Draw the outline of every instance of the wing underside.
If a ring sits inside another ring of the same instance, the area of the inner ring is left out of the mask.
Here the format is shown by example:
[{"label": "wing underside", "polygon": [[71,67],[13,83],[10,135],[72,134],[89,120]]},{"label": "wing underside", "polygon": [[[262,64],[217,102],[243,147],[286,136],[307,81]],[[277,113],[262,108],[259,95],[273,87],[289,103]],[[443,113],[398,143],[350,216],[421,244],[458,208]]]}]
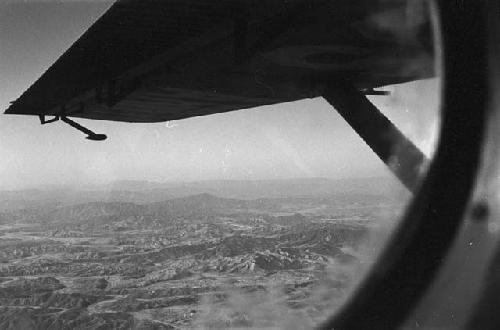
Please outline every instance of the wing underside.
[{"label": "wing underside", "polygon": [[[433,76],[432,48],[428,31],[429,22],[424,20],[411,27],[415,33],[408,38],[401,39],[400,34],[376,25],[377,1],[292,1],[270,0],[263,1],[207,0],[143,0],[139,1],[118,1],[90,28],[18,99],[11,104],[5,114],[71,116],[91,119],[133,122],[158,122],[229,111],[319,96],[322,85],[334,80],[348,80],[358,88],[369,88]],[[396,17],[407,13],[401,1],[384,1],[384,11]]]}]

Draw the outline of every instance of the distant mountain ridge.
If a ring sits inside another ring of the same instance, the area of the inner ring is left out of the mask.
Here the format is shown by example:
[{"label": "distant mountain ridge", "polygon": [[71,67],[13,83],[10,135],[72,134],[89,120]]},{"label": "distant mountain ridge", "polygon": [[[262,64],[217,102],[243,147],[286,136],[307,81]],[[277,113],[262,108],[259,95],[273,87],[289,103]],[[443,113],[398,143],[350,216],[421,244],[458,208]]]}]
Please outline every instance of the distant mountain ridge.
[{"label": "distant mountain ridge", "polygon": [[[69,222],[69,223],[90,221],[105,222],[110,220],[147,218],[151,220],[156,218],[166,220],[179,217],[192,218],[196,219],[241,209],[247,209],[255,202],[243,200],[221,198],[208,194],[207,193],[146,204],[137,204],[129,202],[92,202],[56,207],[41,209],[28,209],[14,212],[12,219],[22,222]],[[8,214],[0,214],[4,222],[7,222]]]},{"label": "distant mountain ridge", "polygon": [[108,184],[88,186],[88,190],[131,191],[168,190],[177,191],[196,189],[202,190],[208,193],[218,192],[224,194],[225,190],[235,195],[239,194],[244,196],[261,197],[284,197],[314,194],[346,192],[354,191],[368,193],[380,194],[380,189],[384,190],[388,188],[393,189],[401,184],[394,178],[378,177],[333,179],[316,177],[314,178],[300,178],[284,179],[262,180],[210,180],[187,182],[162,182],[131,180],[121,180]]},{"label": "distant mountain ridge", "polygon": [[77,189],[71,188],[44,190],[0,191],[0,211],[5,210],[32,208],[49,208],[93,202],[118,202],[140,204],[147,204],[191,196],[206,194],[217,196],[221,198],[249,200],[264,198],[304,197],[346,196],[359,195],[386,196],[397,196],[408,193],[396,179],[384,178],[373,178],[341,179],[337,180],[321,178],[304,178],[306,179],[272,180],[257,180],[253,181],[237,180],[219,180],[178,183],[172,182],[163,183],[146,181],[119,181],[110,185],[90,186]]}]

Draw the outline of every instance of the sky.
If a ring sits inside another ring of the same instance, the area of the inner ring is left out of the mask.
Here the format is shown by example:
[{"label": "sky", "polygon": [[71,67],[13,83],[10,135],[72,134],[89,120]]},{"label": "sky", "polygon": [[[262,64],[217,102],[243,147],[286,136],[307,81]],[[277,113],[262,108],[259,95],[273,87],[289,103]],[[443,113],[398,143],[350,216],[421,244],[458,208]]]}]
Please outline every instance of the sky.
[{"label": "sky", "polygon": [[[24,189],[54,185],[90,185],[121,180],[190,181],[213,179],[275,179],[313,177],[339,178],[389,176],[387,168],[325,100],[317,98],[301,101],[163,123],[135,124],[104,121],[76,120],[94,131],[109,136],[105,142],[89,141],[79,132],[60,122],[41,126],[37,117],[0,114],[0,190]],[[0,108],[2,112],[17,98],[112,4],[108,1],[39,1],[3,0],[0,4]],[[372,101],[413,141],[429,156],[432,151],[438,125],[439,80],[433,79],[386,87],[392,95],[371,97]]]}]

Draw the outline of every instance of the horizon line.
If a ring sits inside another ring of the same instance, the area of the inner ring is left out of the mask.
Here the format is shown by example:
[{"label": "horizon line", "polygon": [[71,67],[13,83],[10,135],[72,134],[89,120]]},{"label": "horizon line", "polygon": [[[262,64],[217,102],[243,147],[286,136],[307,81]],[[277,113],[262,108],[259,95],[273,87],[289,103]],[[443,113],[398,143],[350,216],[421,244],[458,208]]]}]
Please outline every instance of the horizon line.
[{"label": "horizon line", "polygon": [[246,178],[236,179],[214,179],[192,180],[181,181],[169,180],[161,181],[134,179],[125,179],[100,183],[95,183],[81,184],[75,183],[69,184],[55,184],[39,185],[31,187],[26,187],[10,189],[0,189],[1,193],[9,192],[34,191],[38,190],[40,191],[63,190],[67,189],[80,190],[88,190],[88,188],[102,188],[109,186],[117,185],[121,183],[143,183],[155,185],[178,184],[178,185],[187,184],[218,182],[268,182],[291,181],[308,180],[312,181],[317,180],[333,181],[354,180],[385,179],[387,179],[387,176],[359,176],[354,177],[301,177],[279,178],[244,179]]}]

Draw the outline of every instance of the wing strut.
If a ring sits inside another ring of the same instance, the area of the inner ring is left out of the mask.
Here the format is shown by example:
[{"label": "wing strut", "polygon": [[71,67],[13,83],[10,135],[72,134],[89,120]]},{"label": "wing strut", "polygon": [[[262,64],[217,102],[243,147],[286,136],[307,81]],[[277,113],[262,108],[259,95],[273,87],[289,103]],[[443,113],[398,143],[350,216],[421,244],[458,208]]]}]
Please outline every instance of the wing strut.
[{"label": "wing strut", "polygon": [[407,189],[413,193],[416,189],[419,175],[423,165],[427,160],[424,154],[386,117],[369,101],[363,93],[354,87],[347,83],[336,83],[326,86],[322,91],[322,95],[337,111],[378,156],[391,170]]}]

